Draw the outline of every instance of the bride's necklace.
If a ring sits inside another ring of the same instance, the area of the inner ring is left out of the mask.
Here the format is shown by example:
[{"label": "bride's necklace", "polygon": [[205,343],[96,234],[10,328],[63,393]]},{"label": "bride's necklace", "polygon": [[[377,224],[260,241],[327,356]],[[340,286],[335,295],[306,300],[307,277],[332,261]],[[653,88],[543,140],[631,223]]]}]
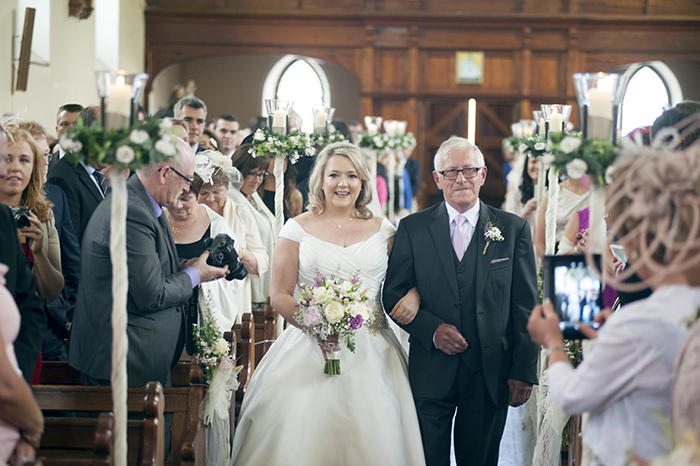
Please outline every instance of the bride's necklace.
[{"label": "bride's necklace", "polygon": [[354,217],[350,217],[350,219],[345,222],[341,224],[339,224],[335,221],[329,216],[324,212],[324,214],[332,223],[336,225],[338,229],[342,228],[345,225],[352,221]]},{"label": "bride's necklace", "polygon": [[172,225],[172,217],[173,216],[169,215],[171,222],[171,230],[174,236],[175,235],[179,233],[183,230],[187,228],[196,218],[199,209],[196,209],[194,214],[190,220],[189,220],[179,228],[176,227]]}]

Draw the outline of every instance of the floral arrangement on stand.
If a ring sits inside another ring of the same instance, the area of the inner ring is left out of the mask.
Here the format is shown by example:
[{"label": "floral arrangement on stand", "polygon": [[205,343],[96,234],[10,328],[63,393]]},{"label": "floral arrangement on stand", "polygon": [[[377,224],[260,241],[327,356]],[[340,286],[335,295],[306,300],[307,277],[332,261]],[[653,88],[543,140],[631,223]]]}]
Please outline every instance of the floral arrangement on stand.
[{"label": "floral arrangement on stand", "polygon": [[82,125],[82,120],[80,116],[74,127],[62,135],[60,139],[60,144],[69,154],[70,159],[75,165],[82,159],[87,163],[96,162],[100,164],[115,165],[119,167],[135,169],[143,165],[166,160],[177,155],[175,144],[176,140],[172,132],[172,122],[170,118],[163,119],[149,118],[144,121],[138,121],[130,128],[123,128],[113,127],[106,131],[98,121],[87,127]]},{"label": "floral arrangement on stand", "polygon": [[279,156],[287,158],[293,164],[297,162],[300,157],[315,155],[315,149],[311,138],[304,133],[295,130],[286,135],[282,135],[271,132],[268,128],[260,128],[254,133],[253,142],[253,147],[249,148],[249,152],[253,157],[264,156],[268,156],[275,157]]},{"label": "floral arrangement on stand", "polygon": [[387,150],[402,150],[416,145],[416,137],[410,132],[403,135],[391,136],[387,133],[383,133],[374,135],[364,134],[359,135],[356,139],[355,144],[362,148],[367,148],[381,152]]},{"label": "floral arrangement on stand", "polygon": [[323,132],[315,132],[311,133],[307,136],[310,141],[311,146],[318,151],[320,151],[326,146],[333,143],[345,141],[347,140],[345,136],[337,130],[334,130],[327,133]]},{"label": "floral arrangement on stand", "polygon": [[572,136],[561,133],[553,133],[547,142],[546,147],[547,154],[545,154],[543,160],[546,166],[554,166],[571,178],[579,179],[586,174],[603,186],[611,183],[614,172],[613,165],[618,154],[618,147],[608,140],[583,138],[579,136]]},{"label": "floral arrangement on stand", "polygon": [[215,373],[218,368],[223,365],[233,367],[233,363],[235,359],[235,355],[231,353],[231,346],[222,336],[222,332],[218,327],[210,309],[213,305],[213,297],[209,291],[205,301],[205,311],[201,323],[193,325],[192,332],[196,347],[196,352],[193,356],[196,361],[203,369],[203,380],[206,385],[211,385]]},{"label": "floral arrangement on stand", "polygon": [[518,145],[516,146],[518,151],[529,156],[533,158],[538,158],[542,156],[546,151],[546,144],[545,137],[541,135],[534,135],[536,136],[525,137],[519,138]]},{"label": "floral arrangement on stand", "polygon": [[[357,273],[349,279],[342,279],[338,273],[326,277],[317,272],[314,287],[302,286],[300,290],[299,310],[294,314],[295,321],[302,326],[303,331],[314,340],[327,341],[330,336],[337,336],[339,342],[344,342],[347,348],[354,353],[355,349],[354,333],[363,326],[371,327],[375,317],[370,307],[369,299],[366,295],[367,289],[361,290],[361,281]],[[340,361],[336,353],[327,356],[323,374],[334,375],[340,375]]]}]

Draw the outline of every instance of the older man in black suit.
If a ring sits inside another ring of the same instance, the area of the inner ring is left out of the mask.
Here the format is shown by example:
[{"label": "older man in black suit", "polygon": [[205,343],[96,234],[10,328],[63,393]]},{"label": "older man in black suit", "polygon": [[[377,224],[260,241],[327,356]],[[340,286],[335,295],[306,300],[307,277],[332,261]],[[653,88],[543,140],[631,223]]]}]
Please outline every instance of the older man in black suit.
[{"label": "older man in black suit", "polygon": [[[143,387],[148,381],[157,381],[169,386],[171,368],[178,360],[184,344],[185,326],[184,306],[198,283],[224,277],[228,268],[217,268],[205,264],[209,252],[204,252],[193,265],[181,270],[170,228],[162,207],[174,207],[180,204],[179,198],[183,190],[187,190],[194,174],[194,154],[186,142],[178,139],[179,159],[143,166],[127,181],[128,197],[127,226],[127,258],[129,285],[127,306],[129,347],[127,359],[128,384]],[[85,232],[81,250],[81,276],[70,339],[69,364],[81,372],[87,385],[109,385],[111,365],[111,346],[112,274],[109,244],[110,240],[111,195],[95,211]]]},{"label": "older man in black suit", "polygon": [[435,157],[434,178],[446,201],[407,217],[400,222],[391,255],[383,294],[385,309],[392,309],[408,290],[417,286],[422,303],[413,321],[402,327],[410,334],[409,377],[417,409],[426,458],[427,466],[448,466],[450,459],[450,432],[455,411],[454,442],[459,466],[495,466],[509,402],[513,407],[522,404],[529,398],[532,384],[536,383],[537,346],[532,343],[525,327],[537,296],[535,261],[529,226],[525,220],[481,203],[478,196],[486,177],[484,158],[478,148],[462,138],[451,138],[441,145]]}]

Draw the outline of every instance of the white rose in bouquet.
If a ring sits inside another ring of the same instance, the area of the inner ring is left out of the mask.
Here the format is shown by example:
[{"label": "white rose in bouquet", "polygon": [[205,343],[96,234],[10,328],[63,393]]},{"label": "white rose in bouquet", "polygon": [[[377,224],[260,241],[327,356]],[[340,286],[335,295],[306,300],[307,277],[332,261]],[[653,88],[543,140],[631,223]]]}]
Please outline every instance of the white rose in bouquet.
[{"label": "white rose in bouquet", "polygon": [[583,159],[575,158],[570,162],[566,164],[566,168],[567,174],[570,178],[575,179],[579,179],[587,173],[588,167],[587,163]]},{"label": "white rose in bouquet", "polygon": [[364,322],[368,319],[369,315],[367,307],[364,303],[359,302],[355,302],[350,306],[349,311],[350,315],[355,316],[359,315],[362,316]]},{"label": "white rose in bouquet", "polygon": [[313,299],[321,304],[326,304],[330,302],[334,297],[334,293],[324,287],[316,287],[313,291]]},{"label": "white rose in bouquet", "polygon": [[344,317],[345,310],[343,305],[336,301],[332,301],[326,306],[324,310],[324,314],[329,323],[333,324],[338,322]]}]

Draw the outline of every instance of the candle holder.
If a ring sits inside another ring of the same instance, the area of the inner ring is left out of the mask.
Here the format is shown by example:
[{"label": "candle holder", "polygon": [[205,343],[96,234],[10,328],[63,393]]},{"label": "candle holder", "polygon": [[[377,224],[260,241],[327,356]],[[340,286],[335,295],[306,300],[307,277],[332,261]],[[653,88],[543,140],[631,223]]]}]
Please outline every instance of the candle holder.
[{"label": "candle holder", "polygon": [[407,121],[397,121],[397,136],[404,136],[406,133],[407,125]]},{"label": "candle holder", "polygon": [[546,132],[545,126],[545,121],[543,116],[543,112],[541,110],[537,111],[533,111],[533,118],[537,125],[537,134],[540,135],[544,136]]},{"label": "candle holder", "polygon": [[623,92],[619,75],[612,73],[577,73],[573,75],[577,99],[580,109],[583,135],[585,138],[610,140],[614,144],[616,140],[619,115],[619,108]]},{"label": "candle holder", "polygon": [[566,123],[569,119],[572,109],[572,105],[555,104],[547,105],[543,104],[541,106],[546,128],[545,134],[547,138],[550,132],[563,132],[565,128]]},{"label": "candle holder", "polygon": [[371,136],[377,135],[383,121],[382,117],[378,116],[365,116],[364,120],[368,135]]},{"label": "candle holder", "polygon": [[268,124],[273,134],[286,135],[289,131],[289,116],[291,115],[294,103],[293,101],[280,100],[274,99],[265,99],[265,103],[268,116]]},{"label": "candle holder", "polygon": [[522,137],[524,133],[522,124],[520,122],[516,122],[511,124],[511,129],[513,136],[518,137]]},{"label": "candle holder", "polygon": [[395,138],[398,134],[398,124],[399,122],[395,120],[385,120],[383,124],[385,133],[390,137]]},{"label": "candle holder", "polygon": [[322,108],[312,108],[312,112],[314,121],[314,133],[323,133],[327,134],[329,130],[329,125],[332,120],[335,108],[329,107]]},{"label": "candle holder", "polygon": [[101,102],[100,117],[103,128],[107,130],[112,127],[128,128],[136,121],[137,106],[142,96],[149,75],[145,73],[132,74],[122,71],[115,72],[107,71],[96,71],[96,81],[98,93]]},{"label": "candle holder", "polygon": [[537,130],[537,122],[533,120],[529,120],[521,119],[519,122],[523,130],[523,137],[530,137],[534,136]]}]

